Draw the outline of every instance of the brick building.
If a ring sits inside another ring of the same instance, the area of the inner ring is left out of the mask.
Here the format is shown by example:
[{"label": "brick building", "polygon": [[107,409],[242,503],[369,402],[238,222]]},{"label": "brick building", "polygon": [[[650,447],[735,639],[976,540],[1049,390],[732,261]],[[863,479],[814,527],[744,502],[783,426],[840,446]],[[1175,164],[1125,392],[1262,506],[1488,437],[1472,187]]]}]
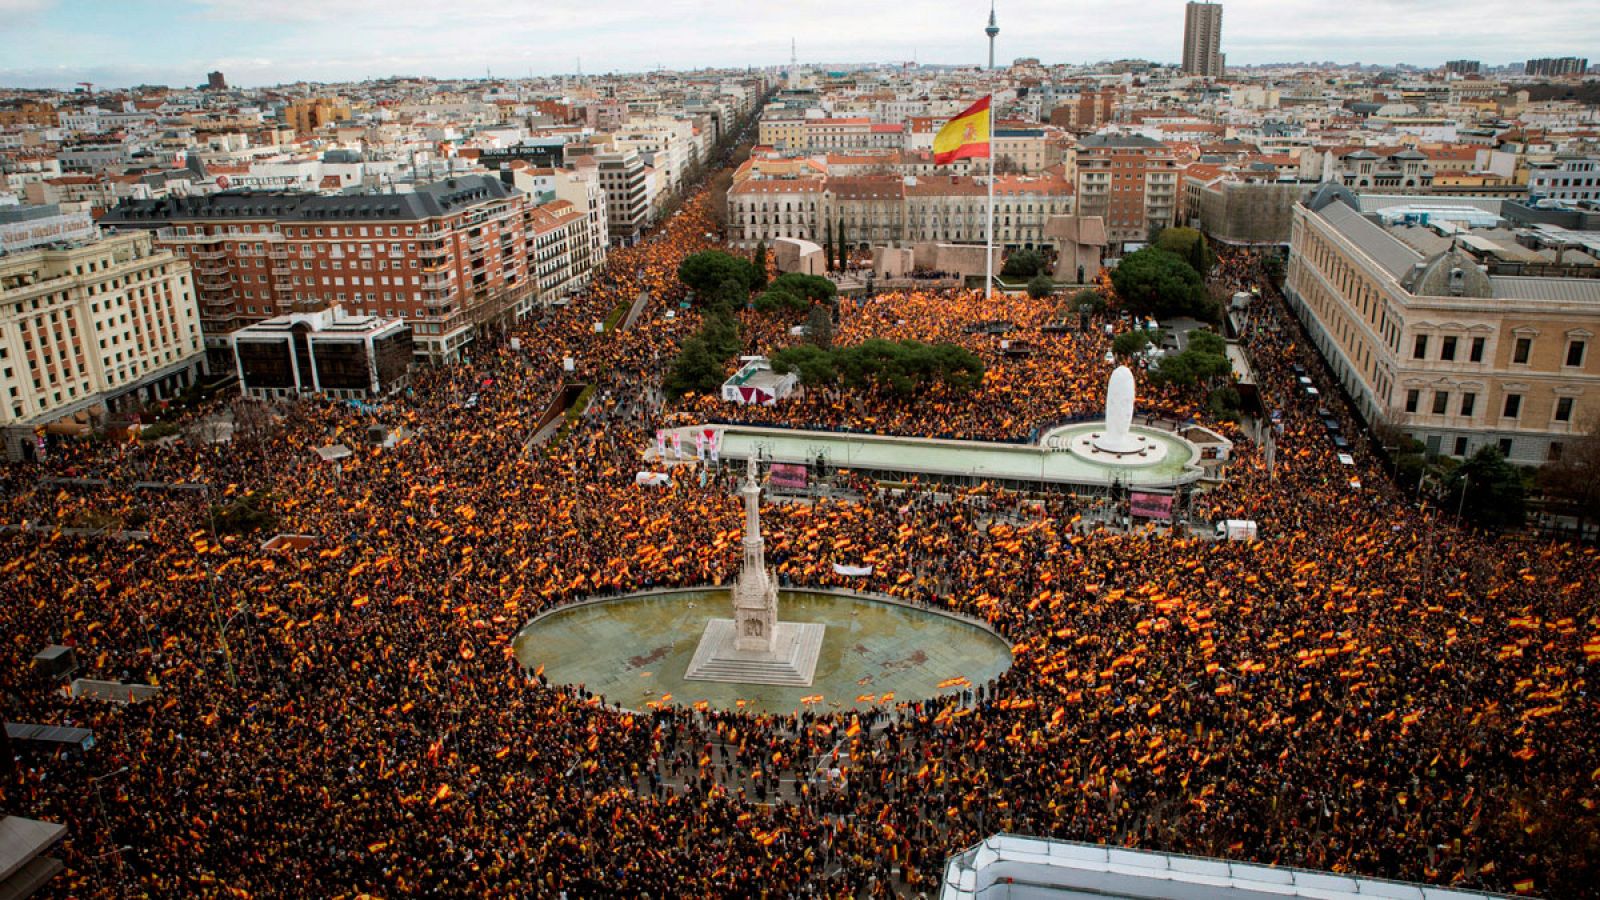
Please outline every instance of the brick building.
[{"label": "brick building", "polygon": [[1102,217],[1112,246],[1148,240],[1151,231],[1173,224],[1179,208],[1179,170],[1174,152],[1163,143],[1138,135],[1099,134],[1086,137],[1079,144],[1076,160],[1077,215]]},{"label": "brick building", "polygon": [[208,349],[224,369],[229,363],[226,335],[239,328],[290,312],[314,312],[338,304],[353,313],[404,319],[415,332],[417,356],[436,362],[455,360],[482,329],[520,319],[536,304],[539,291],[527,263],[536,254],[535,207],[526,195],[504,185],[497,177],[463,176],[424,185],[409,193],[323,195],[292,193],[225,192],[208,196],[123,203],[106,215],[101,225],[156,230],[158,241],[192,262]]}]

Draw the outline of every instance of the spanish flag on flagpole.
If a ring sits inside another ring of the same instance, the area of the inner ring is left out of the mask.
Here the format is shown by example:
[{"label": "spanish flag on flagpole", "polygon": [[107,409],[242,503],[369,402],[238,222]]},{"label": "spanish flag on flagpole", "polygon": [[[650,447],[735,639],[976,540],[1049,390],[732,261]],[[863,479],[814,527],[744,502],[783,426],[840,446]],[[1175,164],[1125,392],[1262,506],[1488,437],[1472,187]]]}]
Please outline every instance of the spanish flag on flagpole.
[{"label": "spanish flag on flagpole", "polygon": [[990,158],[991,116],[990,112],[991,96],[985,96],[945,124],[936,135],[933,142],[934,164],[946,165],[964,158]]}]

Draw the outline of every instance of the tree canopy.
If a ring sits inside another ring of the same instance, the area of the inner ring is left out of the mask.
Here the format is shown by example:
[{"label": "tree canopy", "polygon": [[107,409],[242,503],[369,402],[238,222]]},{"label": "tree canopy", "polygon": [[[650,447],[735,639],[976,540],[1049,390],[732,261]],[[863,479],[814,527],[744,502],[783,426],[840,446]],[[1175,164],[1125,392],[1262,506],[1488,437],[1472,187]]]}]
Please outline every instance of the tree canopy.
[{"label": "tree canopy", "polygon": [[1202,276],[1206,275],[1215,264],[1216,258],[1203,234],[1196,229],[1185,227],[1170,227],[1161,231],[1154,242],[1154,246],[1167,251],[1185,260]]},{"label": "tree canopy", "polygon": [[1136,328],[1117,336],[1113,341],[1113,352],[1120,357],[1130,357],[1143,351],[1151,342],[1149,335],[1141,328]]},{"label": "tree canopy", "polygon": [[1044,259],[1040,253],[1031,249],[1019,249],[1011,254],[1004,262],[1000,275],[1005,278],[1012,279],[1028,279],[1043,272],[1045,265]]},{"label": "tree canopy", "polygon": [[669,398],[676,399],[689,392],[711,394],[718,391],[727,376],[727,360],[738,353],[741,348],[738,322],[731,316],[723,313],[713,312],[707,315],[696,333],[684,341],[663,381],[663,389]]},{"label": "tree canopy", "polygon": [[1526,512],[1526,491],[1520,470],[1506,460],[1497,447],[1486,445],[1454,469],[1443,481],[1443,497],[1445,503],[1455,502],[1466,520],[1479,527],[1496,531],[1522,526]]},{"label": "tree canopy", "polygon": [[1054,281],[1047,275],[1042,273],[1032,277],[1028,282],[1027,289],[1029,296],[1035,299],[1042,299],[1051,295],[1054,289]]},{"label": "tree canopy", "polygon": [[871,339],[852,346],[825,350],[812,344],[797,345],[778,351],[772,358],[773,369],[780,373],[797,372],[806,386],[838,384],[855,389],[886,389],[903,398],[909,398],[932,386],[941,385],[960,391],[971,391],[981,385],[984,373],[983,363],[976,355],[954,344],[943,343],[934,345],[909,340],[897,342],[881,339]]},{"label": "tree canopy", "polygon": [[1159,248],[1147,247],[1124,257],[1112,272],[1111,279],[1118,295],[1132,312],[1163,318],[1186,316],[1206,321],[1217,321],[1221,309],[1210,297],[1199,274],[1182,258]]},{"label": "tree canopy", "polygon": [[1211,386],[1215,380],[1228,377],[1232,374],[1232,365],[1226,355],[1226,342],[1214,333],[1202,331],[1191,331],[1188,336],[1186,347],[1183,352],[1163,357],[1150,375],[1152,382],[1158,385],[1170,384],[1185,388],[1200,385]]},{"label": "tree canopy", "polygon": [[694,291],[705,302],[711,304],[723,302],[739,307],[758,282],[756,266],[748,260],[719,250],[708,250],[688,256],[680,265],[678,272],[679,280]]}]

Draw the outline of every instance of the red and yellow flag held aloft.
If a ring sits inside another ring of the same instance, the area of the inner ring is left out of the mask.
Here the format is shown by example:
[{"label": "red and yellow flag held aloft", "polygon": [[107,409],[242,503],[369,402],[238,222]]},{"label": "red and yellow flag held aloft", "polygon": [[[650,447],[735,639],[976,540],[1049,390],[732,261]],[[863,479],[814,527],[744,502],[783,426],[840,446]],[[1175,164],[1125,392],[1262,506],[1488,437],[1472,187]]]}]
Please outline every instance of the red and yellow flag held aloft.
[{"label": "red and yellow flag held aloft", "polygon": [[986,158],[990,156],[991,115],[990,110],[991,97],[985,96],[952,119],[940,129],[933,141],[934,161],[936,165],[946,165],[964,158]]}]

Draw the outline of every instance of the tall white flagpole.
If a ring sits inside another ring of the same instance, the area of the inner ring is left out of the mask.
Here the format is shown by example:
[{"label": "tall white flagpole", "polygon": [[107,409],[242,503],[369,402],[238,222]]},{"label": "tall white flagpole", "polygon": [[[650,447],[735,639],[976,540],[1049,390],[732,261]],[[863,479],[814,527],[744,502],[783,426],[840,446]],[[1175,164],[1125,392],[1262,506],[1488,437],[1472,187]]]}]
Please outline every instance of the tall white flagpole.
[{"label": "tall white flagpole", "polygon": [[989,126],[987,135],[989,167],[987,221],[985,300],[992,299],[994,219],[994,194],[995,168],[992,142],[994,119],[991,95],[989,115]]}]

